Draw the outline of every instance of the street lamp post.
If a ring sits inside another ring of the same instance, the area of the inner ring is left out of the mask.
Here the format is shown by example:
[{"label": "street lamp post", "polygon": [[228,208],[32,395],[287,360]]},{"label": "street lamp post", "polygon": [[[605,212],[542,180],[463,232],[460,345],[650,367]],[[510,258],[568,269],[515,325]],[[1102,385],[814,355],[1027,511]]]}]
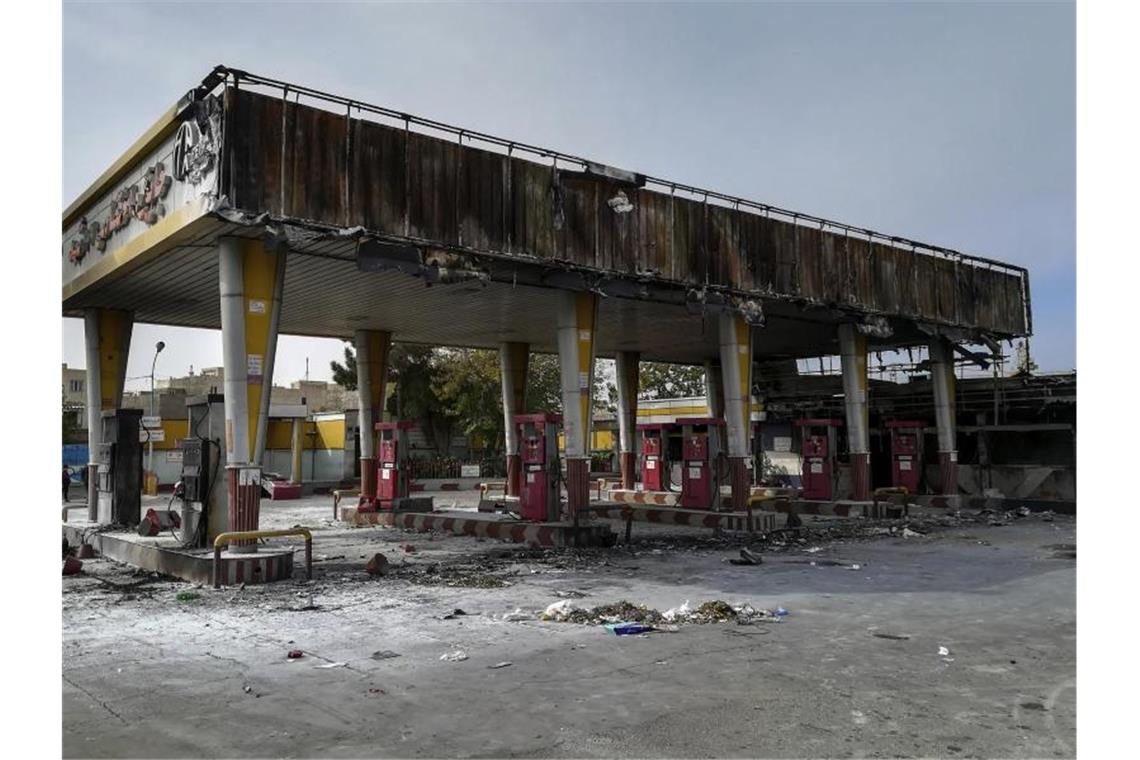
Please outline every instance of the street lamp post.
[{"label": "street lamp post", "polygon": [[[153,419],[156,413],[155,392],[155,370],[158,354],[162,352],[165,347],[165,343],[159,340],[156,344],[154,357],[152,361],[152,367],[150,375],[150,415]],[[150,478],[150,482],[154,484],[153,489],[157,492],[157,480],[153,465],[153,442],[151,434],[148,429],[147,442],[148,453],[147,458],[147,468]]]}]

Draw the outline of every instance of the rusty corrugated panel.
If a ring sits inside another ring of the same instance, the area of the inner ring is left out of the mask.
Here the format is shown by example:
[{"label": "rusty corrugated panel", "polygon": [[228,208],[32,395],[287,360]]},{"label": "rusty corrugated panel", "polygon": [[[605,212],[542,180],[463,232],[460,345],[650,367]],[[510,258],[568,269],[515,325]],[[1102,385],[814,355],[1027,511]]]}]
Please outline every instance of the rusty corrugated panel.
[{"label": "rusty corrugated panel", "polygon": [[871,258],[871,247],[869,242],[860,238],[847,236],[846,240],[847,260],[847,268],[851,285],[852,303],[865,308],[874,308],[874,270]]},{"label": "rusty corrugated panel", "polygon": [[957,289],[956,266],[955,262],[949,259],[931,258],[934,274],[933,288],[936,298],[936,310],[937,318],[951,324],[958,323],[957,304]]},{"label": "rusty corrugated panel", "polygon": [[511,251],[544,258],[554,258],[556,253],[553,223],[551,183],[553,172],[552,168],[516,158],[510,158],[510,169],[512,221]]},{"label": "rusty corrugated panel", "polygon": [[288,107],[285,114],[285,171],[284,214],[298,218],[328,221],[340,225],[348,224],[346,203],[347,157],[347,121],[344,116],[294,104]]},{"label": "rusty corrugated panel", "polygon": [[229,88],[224,92],[226,147],[226,177],[223,182],[233,203],[240,208],[263,211],[279,214],[283,213],[281,183],[282,100],[276,99]]},{"label": "rusty corrugated panel", "polygon": [[[874,287],[874,307],[886,313],[901,313],[904,291],[913,295],[913,284],[905,275],[909,275],[909,268],[900,265],[898,252],[892,247],[878,242],[870,244]],[[903,268],[907,270],[904,275]]]},{"label": "rusty corrugated panel", "polygon": [[1003,293],[1003,309],[1000,324],[1007,331],[1015,333],[1024,331],[1027,327],[1024,317],[1022,279],[1019,275],[1004,273],[1000,273]]},{"label": "rusty corrugated panel", "polygon": [[762,217],[737,210],[733,213],[736,227],[739,256],[742,268],[742,287],[759,292],[766,292],[771,290],[774,273],[774,268],[770,263],[764,244]]},{"label": "rusty corrugated panel", "polygon": [[846,238],[826,231],[821,236],[820,262],[822,299],[830,303],[849,303],[852,299],[851,287],[848,280]]},{"label": "rusty corrugated panel", "polygon": [[927,256],[915,256],[898,251],[901,255],[910,258],[914,271],[914,287],[915,302],[914,307],[904,312],[911,315],[929,318],[936,318],[938,313],[938,297],[937,290],[939,279],[937,266],[938,262],[935,258]]},{"label": "rusty corrugated panel", "polygon": [[965,264],[960,264],[957,269],[957,307],[958,317],[962,324],[971,326],[977,324],[977,296],[974,289],[976,267]]},{"label": "rusty corrugated panel", "polygon": [[455,144],[409,131],[407,139],[408,193],[408,222],[410,235],[451,244],[458,243],[458,223],[457,212],[459,189],[457,178],[459,147]]},{"label": "rusty corrugated panel", "polygon": [[587,179],[561,177],[559,183],[561,190],[561,202],[563,218],[562,228],[558,233],[558,256],[569,261],[592,265],[596,261],[597,237],[597,218],[600,195],[598,183]]},{"label": "rusty corrugated panel", "polygon": [[391,234],[404,234],[404,222],[406,211],[405,130],[354,119],[352,129],[350,212],[354,223],[369,229]]},{"label": "rusty corrugated panel", "polygon": [[799,268],[801,294],[814,301],[825,301],[822,265],[821,234],[819,230],[815,228],[799,225],[794,228],[794,249]]},{"label": "rusty corrugated panel", "polygon": [[643,190],[639,190],[634,201],[639,219],[640,233],[639,264],[642,271],[654,273],[660,276],[671,276],[670,258],[671,254],[672,202],[669,195]]},{"label": "rusty corrugated panel", "polygon": [[691,284],[704,284],[706,280],[706,267],[707,257],[704,237],[705,223],[704,203],[676,196],[673,200],[673,224],[674,278],[686,281]]},{"label": "rusty corrugated panel", "polygon": [[801,262],[797,256],[795,226],[790,223],[770,218],[764,218],[763,225],[770,255],[776,265],[775,291],[780,294],[797,295],[801,294],[800,283],[800,270]]},{"label": "rusty corrugated panel", "polygon": [[506,250],[507,232],[505,191],[507,186],[508,158],[502,155],[478,149],[470,148],[463,151],[459,172],[459,195],[460,241],[462,245],[482,250]]},{"label": "rusty corrugated panel", "polygon": [[733,209],[711,204],[707,207],[706,222],[706,233],[709,281],[717,283],[729,283],[736,288],[748,288],[752,284],[745,278],[738,246]]}]

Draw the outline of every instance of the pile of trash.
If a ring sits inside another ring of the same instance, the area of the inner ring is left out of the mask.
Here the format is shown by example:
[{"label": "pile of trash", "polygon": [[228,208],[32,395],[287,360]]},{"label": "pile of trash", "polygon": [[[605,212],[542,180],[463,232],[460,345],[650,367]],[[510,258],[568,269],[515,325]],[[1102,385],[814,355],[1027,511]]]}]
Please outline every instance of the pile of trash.
[{"label": "pile of trash", "polygon": [[688,601],[663,613],[645,605],[637,605],[624,600],[616,603],[587,608],[577,606],[572,600],[565,599],[548,606],[539,616],[541,620],[597,625],[632,624],[655,627],[672,624],[702,624],[730,622],[746,625],[761,621],[777,622],[788,613],[782,607],[776,610],[758,609],[747,603],[734,605],[721,600],[714,600],[692,607]]}]

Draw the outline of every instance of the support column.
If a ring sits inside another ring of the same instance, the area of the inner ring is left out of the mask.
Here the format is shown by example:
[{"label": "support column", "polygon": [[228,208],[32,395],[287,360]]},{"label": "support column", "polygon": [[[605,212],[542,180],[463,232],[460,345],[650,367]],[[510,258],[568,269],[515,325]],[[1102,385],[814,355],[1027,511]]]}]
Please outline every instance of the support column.
[{"label": "support column", "polygon": [[[226,473],[229,497],[227,522],[229,531],[248,531],[258,529],[261,486],[260,458],[264,452],[268,421],[269,400],[276,346],[286,255],[283,248],[271,252],[259,239],[226,237],[219,241],[219,274],[224,372],[224,399],[227,454]],[[233,551],[256,551],[256,541],[241,541],[230,544]]]},{"label": "support column", "polygon": [[563,427],[567,465],[567,495],[569,515],[572,519],[589,505],[589,465],[595,338],[598,307],[598,297],[592,293],[562,291],[558,295],[558,342],[563,412]]},{"label": "support column", "polygon": [[731,471],[732,508],[738,510],[743,509],[750,495],[750,474],[749,469],[751,457],[750,437],[752,354],[751,330],[744,318],[738,314],[724,313],[719,318],[720,371],[722,376],[724,418],[726,422],[728,455]]},{"label": "support column", "polygon": [[514,342],[505,342],[500,345],[500,366],[502,401],[504,416],[504,436],[506,467],[506,496],[518,496],[521,491],[521,455],[519,450],[518,433],[513,422],[514,415],[525,412],[525,399],[529,357],[529,344]]},{"label": "support column", "polygon": [[615,361],[618,423],[619,427],[619,463],[623,490],[631,490],[635,489],[636,425],[638,402],[639,368],[639,354],[635,352],[623,352],[616,353]]},{"label": "support column", "polygon": [[292,421],[291,460],[291,482],[301,484],[303,479],[302,462],[305,417],[296,417]]},{"label": "support column", "polygon": [[854,324],[841,324],[838,331],[841,355],[841,366],[845,405],[849,459],[851,468],[854,499],[860,501],[870,500],[870,469],[869,426],[867,396],[867,337],[861,333]]},{"label": "support column", "polygon": [[96,452],[102,439],[102,411],[118,409],[121,405],[126,375],[126,369],[133,324],[133,313],[120,310],[91,308],[84,311],[86,362],[87,415],[88,435],[87,493],[88,519],[93,522],[98,521]]},{"label": "support column", "polygon": [[357,330],[354,338],[357,360],[357,383],[360,445],[361,487],[360,505],[369,508],[373,507],[376,497],[377,479],[375,443],[376,439],[375,424],[381,421],[385,398],[388,363],[391,344],[391,335],[388,331],[370,330]]},{"label": "support column", "polygon": [[958,470],[956,444],[955,409],[956,380],[954,370],[953,349],[951,343],[944,338],[935,338],[929,345],[930,363],[938,441],[938,451],[942,493],[948,495],[956,495],[958,491]]}]

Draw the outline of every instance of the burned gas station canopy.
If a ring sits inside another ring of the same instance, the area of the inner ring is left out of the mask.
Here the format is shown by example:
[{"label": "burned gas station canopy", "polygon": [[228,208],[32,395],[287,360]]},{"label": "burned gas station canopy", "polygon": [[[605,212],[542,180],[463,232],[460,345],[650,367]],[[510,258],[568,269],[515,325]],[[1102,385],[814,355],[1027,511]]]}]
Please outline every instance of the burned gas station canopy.
[{"label": "burned gas station canopy", "polygon": [[288,251],[279,327],[283,333],[347,338],[360,329],[387,329],[398,342],[493,347],[507,340],[529,343],[534,351],[555,351],[556,320],[549,303],[551,288],[600,294],[597,347],[599,355],[634,349],[645,359],[699,363],[717,355],[716,321],[702,318],[729,311],[741,314],[751,326],[756,358],[818,355],[836,351],[836,324],[854,322],[874,348],[924,344],[937,335],[959,343],[990,342],[1031,333],[1028,273],[1022,268],[608,166],[557,151],[526,145],[220,66],[164,116],[65,212],[63,220],[63,314],[77,316],[90,307],[129,310],[141,322],[212,328],[220,327],[217,242],[224,236],[256,237]]}]

